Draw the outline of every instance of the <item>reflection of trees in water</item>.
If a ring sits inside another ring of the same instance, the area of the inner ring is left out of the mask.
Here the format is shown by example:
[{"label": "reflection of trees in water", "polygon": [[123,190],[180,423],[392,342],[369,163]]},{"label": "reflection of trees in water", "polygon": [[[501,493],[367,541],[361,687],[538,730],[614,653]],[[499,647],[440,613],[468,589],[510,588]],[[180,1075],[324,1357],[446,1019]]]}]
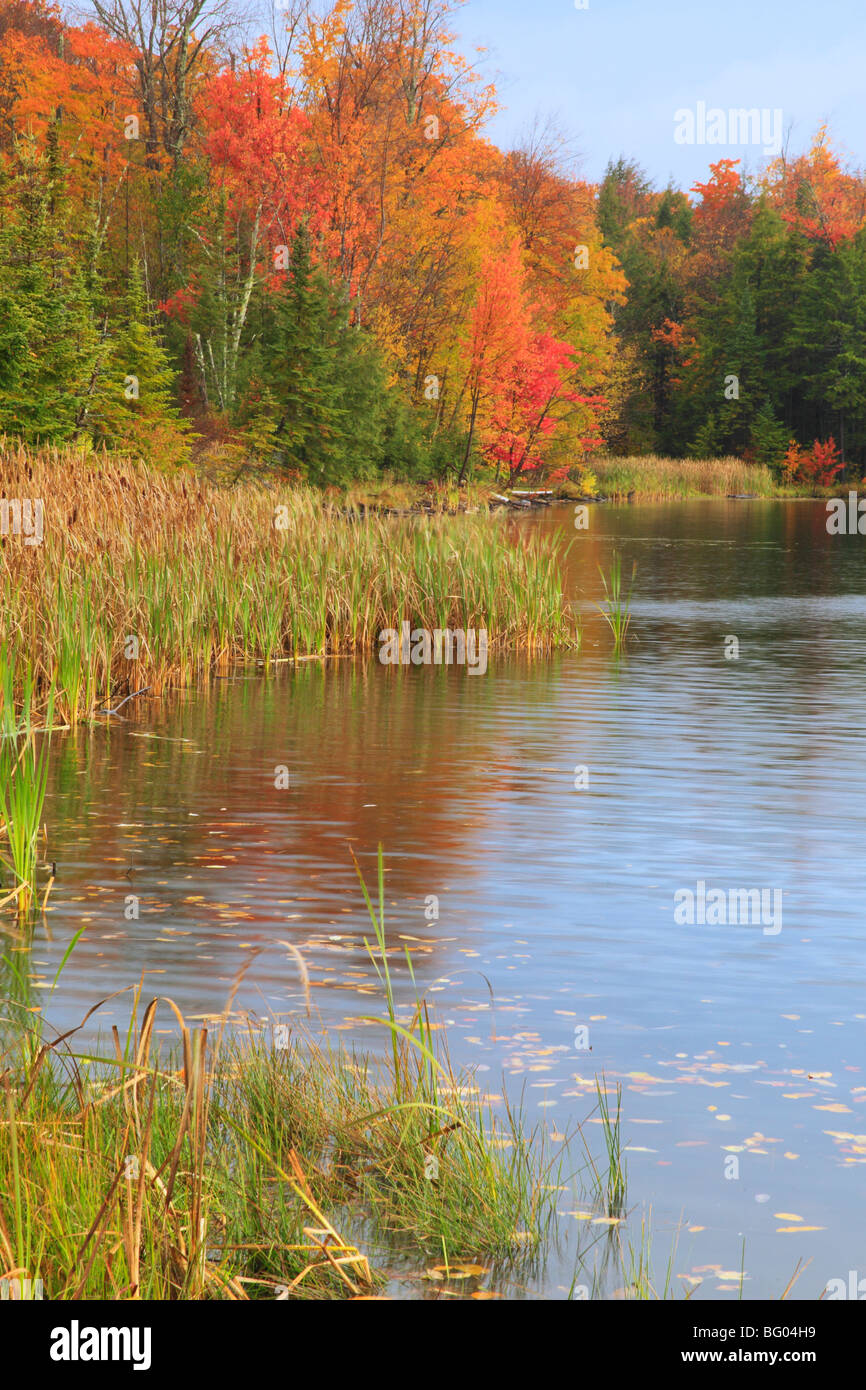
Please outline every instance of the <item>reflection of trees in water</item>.
[{"label": "reflection of trees in water", "polygon": [[[235,854],[248,879],[272,870],[274,854],[292,857],[304,871],[320,869],[329,891],[342,884],[358,897],[349,841],[366,871],[382,842],[389,865],[388,889],[423,896],[469,872],[473,842],[487,822],[492,799],[514,783],[514,770],[525,753],[520,728],[502,719],[502,691],[492,673],[472,677],[462,668],[384,668],[373,662],[336,660],[216,683],[177,702],[145,705],[124,725],[56,739],[47,812],[52,849],[60,861],[84,840],[88,858],[102,863],[129,855],[132,831],[119,825],[142,822],[140,865],[159,864],[169,878],[172,862],[199,854]],[[508,677],[537,674],[538,680],[520,680],[521,711],[550,702],[551,661],[499,657]],[[289,767],[289,790],[274,787],[276,767]],[[120,880],[128,864],[106,865]],[[152,731],[159,739],[136,737]]]},{"label": "reflection of trees in water", "polygon": [[[457,668],[385,668],[374,661],[342,660],[240,675],[171,700],[143,702],[128,720],[56,737],[46,814],[49,830],[48,856],[59,861],[52,924],[64,942],[85,914],[92,920],[76,950],[75,994],[88,1004],[114,986],[132,984],[142,970],[161,972],[145,980],[145,991],[171,986],[210,1005],[218,980],[243,960],[234,943],[252,939],[263,944],[284,933],[302,939],[350,929],[370,932],[349,847],[355,850],[368,883],[374,883],[377,845],[383,843],[386,861],[386,927],[389,943],[402,954],[406,930],[433,940],[442,927],[424,917],[426,895],[456,897],[481,858],[480,842],[496,799],[523,787],[530,724],[539,731],[549,716],[553,669],[549,660],[503,657],[499,681]],[[316,965],[336,974],[371,967],[363,947],[347,943],[338,954],[331,945]],[[140,894],[140,918],[124,921],[124,900],[128,893]],[[271,959],[250,974],[250,987],[275,978]],[[291,770],[289,791],[274,787],[274,769],[284,763]],[[517,691],[522,718],[513,721],[507,700]],[[401,954],[393,966],[402,977],[407,971]]]},{"label": "reflection of trees in water", "polygon": [[[464,668],[384,668],[372,657],[259,668],[160,700],[140,699],[115,718],[52,741],[46,858],[58,860],[54,921],[77,928],[75,897],[93,881],[112,887],[101,900],[117,916],[118,939],[99,947],[106,962],[136,938],[136,960],[199,972],[194,937],[170,951],[152,941],[161,922],[197,926],[201,919],[181,899],[197,894],[239,905],[271,934],[276,921],[300,912],[290,931],[316,930],[349,907],[364,920],[349,844],[372,882],[377,843],[385,845],[389,932],[405,932],[407,902],[418,935],[444,931],[423,918],[426,895],[439,895],[442,921],[485,866],[486,843],[499,837],[496,818],[537,817],[547,789],[556,788],[551,745],[560,719],[572,743],[578,718],[582,763],[603,755],[605,733],[597,703],[623,712],[623,736],[642,741],[647,728],[641,693],[647,659],[661,663],[652,737],[705,728],[708,760],[715,757],[716,730],[730,725],[732,708],[763,699],[766,666],[772,665],[773,684],[806,701],[818,722],[835,666],[822,657],[834,630],[797,632],[798,595],[857,590],[858,538],[827,537],[823,503],[714,503],[598,509],[569,552],[567,593],[589,600],[599,595],[598,565],[607,565],[613,545],[638,562],[634,647],[626,661],[599,674],[597,657],[610,658],[609,641],[575,654],[536,658],[493,654],[486,675],[470,676]],[[749,662],[734,670],[722,655],[723,632],[736,630],[722,615],[727,598],[738,600],[755,636]],[[671,678],[664,665],[697,643],[718,666],[719,680]],[[124,894],[141,891],[151,898],[138,924],[123,922]],[[567,507],[532,519],[530,526],[567,530],[572,515]],[[706,621],[684,620],[677,600],[715,604]],[[767,619],[760,606],[770,598],[791,598],[793,606]],[[288,791],[274,787],[274,769],[284,763],[291,773]],[[641,625],[640,600],[663,600]],[[798,726],[789,722],[779,732],[795,746]],[[635,703],[618,705],[613,680]],[[206,870],[223,855],[227,869]],[[211,915],[209,928],[227,925]]]},{"label": "reflection of trees in water", "polygon": [[694,602],[840,592],[840,572],[849,570],[854,589],[863,586],[856,544],[827,536],[825,502],[812,500],[736,502],[709,499],[625,506],[591,506],[587,530],[574,531],[571,507],[557,507],[532,518],[508,518],[511,535],[517,536],[526,527],[561,531],[565,545],[575,538],[565,561],[565,595],[595,600],[602,595],[598,567],[607,568],[612,548],[622,551],[624,565],[636,557],[638,570],[635,598],[687,597]]}]

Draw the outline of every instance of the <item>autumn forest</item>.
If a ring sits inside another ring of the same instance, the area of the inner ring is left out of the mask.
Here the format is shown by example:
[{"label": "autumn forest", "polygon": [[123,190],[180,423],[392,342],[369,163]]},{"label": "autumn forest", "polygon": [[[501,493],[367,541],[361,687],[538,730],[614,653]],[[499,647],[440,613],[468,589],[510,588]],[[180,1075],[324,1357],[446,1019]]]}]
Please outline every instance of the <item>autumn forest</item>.
[{"label": "autumn forest", "polygon": [[46,0],[0,0],[0,432],[31,445],[85,444],[171,467],[190,460],[230,470],[262,469],[324,486],[388,474],[405,480],[583,476],[594,454],[737,455],[791,480],[823,482],[866,465],[866,360],[860,339],[866,304],[866,180],[836,154],[824,129],[806,153],[782,155],[753,177],[737,159],[718,159],[693,189],[655,188],[628,154],[612,158],[600,186],[583,182],[566,137],[540,119],[517,149],[501,150],[484,135],[497,95],[454,44],[450,0],[337,0],[319,14],[302,5],[276,17],[271,36],[244,40],[224,1],[186,0],[151,7],[138,0],[95,0],[92,17],[71,21]]}]

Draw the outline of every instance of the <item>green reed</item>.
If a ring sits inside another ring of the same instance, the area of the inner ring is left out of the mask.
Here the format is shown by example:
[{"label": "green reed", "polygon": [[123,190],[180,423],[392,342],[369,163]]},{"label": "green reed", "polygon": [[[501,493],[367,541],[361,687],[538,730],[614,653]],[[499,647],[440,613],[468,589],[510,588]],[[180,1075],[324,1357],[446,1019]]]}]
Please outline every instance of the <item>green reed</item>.
[{"label": "green reed", "polygon": [[[29,728],[21,736],[4,738],[0,744],[0,811],[5,848],[2,857],[14,881],[11,889],[6,888],[6,897],[16,896],[19,917],[28,914],[37,893],[38,838],[42,823],[43,810],[47,786],[49,733],[39,733]],[[49,701],[47,723],[51,724],[53,701]]]},{"label": "green reed", "polygon": [[[0,440],[0,468],[10,490],[41,491],[48,514],[61,520],[48,528],[39,552],[6,545],[0,554],[0,641],[18,673],[30,661],[34,694],[41,696],[54,684],[58,716],[70,726],[145,685],[153,696],[168,686],[191,683],[232,665],[374,651],[382,628],[398,628],[404,619],[427,629],[487,629],[490,650],[546,651],[578,642],[578,635],[563,591],[561,553],[556,539],[517,534],[503,519],[481,512],[473,516],[347,516],[309,489],[279,491],[255,485],[223,490],[107,460],[97,468],[71,455],[53,459],[50,469],[40,455],[4,456]],[[63,520],[67,497],[77,498],[75,526]],[[26,482],[15,475],[26,463],[35,476]],[[138,642],[137,660],[126,653],[130,636]],[[19,701],[24,688],[16,676],[13,695]]]},{"label": "green reed", "polygon": [[[384,1060],[322,1043],[296,1027],[275,1047],[270,1024],[238,1031],[231,1007],[241,976],[217,1025],[192,1030],[169,998],[144,1005],[136,988],[125,1042],[115,1027],[108,1052],[72,1052],[68,1042],[42,1041],[42,1022],[26,1008],[8,1008],[33,1039],[0,1057],[0,1263],[27,1278],[44,1280],[46,1298],[328,1298],[369,1293],[383,1282],[363,1253],[361,1234],[379,1251],[392,1237],[420,1275],[448,1286],[452,1270],[462,1294],[486,1279],[526,1267],[542,1249],[555,1216],[560,1164],[545,1157],[543,1140],[507,1104],[499,1111],[479,1092],[472,1073],[454,1073],[443,1042],[417,994],[402,1023],[392,959],[403,955],[389,943],[384,911],[384,864],[379,850],[377,907],[361,882],[374,930],[371,952],[380,974],[387,1016],[368,1020],[386,1030],[392,1044]],[[161,1057],[155,1049],[158,1006],[172,1013],[180,1034],[181,1055]],[[428,1272],[431,1257],[444,1262]]]},{"label": "green reed", "polygon": [[631,622],[630,605],[636,573],[636,562],[632,568],[631,582],[626,592],[623,582],[621,557],[618,552],[613,552],[609,579],[599,567],[605,595],[605,605],[596,605],[608,624],[614,637],[615,650],[619,650],[625,642]]}]

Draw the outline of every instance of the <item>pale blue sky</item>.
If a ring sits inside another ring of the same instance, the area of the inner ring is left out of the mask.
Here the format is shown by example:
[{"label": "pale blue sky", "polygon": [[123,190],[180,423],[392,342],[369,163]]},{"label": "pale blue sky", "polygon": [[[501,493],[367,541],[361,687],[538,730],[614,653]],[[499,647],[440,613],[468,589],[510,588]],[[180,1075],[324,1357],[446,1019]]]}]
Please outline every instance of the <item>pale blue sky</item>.
[{"label": "pale blue sky", "polygon": [[866,165],[866,0],[651,0],[589,0],[589,10],[576,10],[573,0],[470,0],[453,18],[465,55],[481,44],[490,49],[481,69],[495,78],[503,108],[487,131],[503,147],[515,142],[536,113],[556,116],[583,156],[581,173],[590,180],[600,179],[609,156],[633,155],[654,179],[687,188],[705,175],[710,161],[741,156],[751,169],[763,164],[762,150],[720,145],[680,145],[674,142],[674,112],[704,102],[708,108],[781,108],[791,151],[807,147],[819,123],[828,122],[836,145],[857,165]]}]

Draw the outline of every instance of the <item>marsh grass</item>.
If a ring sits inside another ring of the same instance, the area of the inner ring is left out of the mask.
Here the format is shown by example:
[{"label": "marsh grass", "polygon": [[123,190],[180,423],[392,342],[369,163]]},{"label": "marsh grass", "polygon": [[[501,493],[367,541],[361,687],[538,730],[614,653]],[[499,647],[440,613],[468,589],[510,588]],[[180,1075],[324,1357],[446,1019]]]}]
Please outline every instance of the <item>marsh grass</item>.
[{"label": "marsh grass", "polygon": [[[648,1301],[662,1301],[674,1297],[674,1272],[677,1243],[675,1238],[664,1266],[662,1279],[659,1284],[655,1273],[652,1251],[651,1215],[641,1217],[640,1234],[637,1244],[630,1240],[618,1242],[618,1252],[624,1280],[623,1296],[629,1300]],[[684,1297],[687,1301],[694,1288],[685,1290]]]},{"label": "marsh grass", "polygon": [[332,500],[308,489],[249,484],[222,489],[188,474],[171,476],[110,458],[88,458],[72,451],[31,453],[0,440],[0,486],[6,495],[43,498],[44,543],[28,547],[12,536],[0,543],[0,646],[15,678],[0,681],[2,727],[16,719],[28,679],[34,706],[54,688],[57,719],[70,726],[146,687],[150,696],[243,665],[375,650],[379,632],[408,620],[415,627],[487,628],[491,649],[547,650],[575,641],[575,629],[564,595],[556,543],[536,536],[513,536],[500,517],[439,515],[399,518],[344,513]]},{"label": "marsh grass", "polygon": [[[384,1281],[360,1246],[359,1231],[373,1229],[378,1247],[396,1239],[422,1273],[432,1256],[444,1260],[445,1271],[468,1259],[476,1271],[500,1273],[539,1256],[554,1215],[559,1169],[537,1133],[527,1134],[519,1112],[487,1103],[470,1074],[454,1072],[420,999],[402,1024],[394,995],[384,915],[384,873],[380,851],[378,913],[363,886],[375,930],[368,946],[382,978],[387,1017],[377,1020],[389,1043],[382,1060],[332,1047],[294,1030],[286,1046],[274,1047],[269,1027],[238,1028],[232,1006],[240,976],[220,1019],[192,1030],[170,997],[145,1003],[135,989],[125,1037],[113,1026],[110,1050],[73,1051],[73,1032],[49,1041],[28,1002],[26,969],[6,960],[13,977],[3,1011],[5,1048],[0,1075],[0,1277],[41,1280],[48,1298],[222,1299],[367,1297]],[[154,1038],[158,1009],[171,1012],[181,1040],[178,1055],[159,1053]]]},{"label": "marsh grass", "polygon": [[[504,1118],[483,1102],[473,1076],[454,1074],[445,1040],[437,1047],[425,1000],[417,1000],[408,1027],[398,1023],[385,929],[383,852],[380,845],[378,857],[378,911],[374,908],[356,860],[356,867],[373,929],[375,944],[365,943],[385,992],[391,1047],[391,1086],[397,1104],[379,1112],[367,1136],[370,1147],[365,1156],[366,1198],[381,1221],[392,1229],[412,1231],[427,1249],[441,1249],[445,1257],[480,1244],[501,1260],[538,1250],[554,1215],[552,1193],[561,1177],[559,1162],[547,1158],[542,1130],[527,1133],[522,1115],[505,1102]],[[410,952],[403,948],[407,970],[414,985]],[[386,1183],[384,1161],[393,1152],[399,1161],[391,1160]]]},{"label": "marsh grass", "polygon": [[593,458],[592,467],[601,493],[616,500],[622,500],[634,493],[634,500],[645,502],[704,497],[723,497],[739,494],[755,494],[760,497],[795,495],[797,488],[781,489],[773,473],[764,466],[750,465],[735,457],[712,459],[676,459],[648,455],[633,457],[598,456]]},{"label": "marsh grass", "polygon": [[0,744],[0,813],[3,819],[2,831],[6,842],[5,865],[16,882],[5,898],[16,896],[19,914],[26,915],[37,892],[36,873],[38,861],[38,839],[47,784],[47,749],[44,739],[38,751],[35,745],[35,736],[32,732],[18,748],[16,741],[7,740]]},{"label": "marsh grass", "polygon": [[[35,730],[33,713],[33,680],[30,668],[26,670],[18,714],[12,698],[12,666],[3,662],[0,674],[0,690],[3,695],[0,746],[0,856],[10,882],[4,883],[0,908],[14,899],[19,917],[24,917],[29,913],[37,895],[38,842],[47,787],[50,733]],[[50,728],[53,718],[54,692],[50,689],[45,712],[46,723]]]},{"label": "marsh grass", "polygon": [[[366,508],[386,510],[423,510],[434,513],[453,513],[458,511],[484,509],[488,507],[489,487],[468,482],[462,489],[447,481],[432,481],[426,484],[401,482],[387,476],[372,481],[351,483],[341,497],[344,506],[357,509]],[[335,492],[335,500],[340,499],[340,494]]]},{"label": "marsh grass", "polygon": [[627,1184],[626,1166],[623,1158],[621,1129],[622,1125],[622,1088],[619,1082],[616,1087],[616,1109],[612,1116],[608,1102],[606,1085],[603,1077],[600,1082],[596,1081],[599,1114],[602,1124],[607,1160],[605,1171],[606,1189],[603,1194],[607,1216],[620,1217],[624,1209]]},{"label": "marsh grass", "polygon": [[615,649],[619,650],[625,642],[630,625],[631,617],[629,607],[635,581],[636,565],[633,565],[630,585],[626,593],[622,577],[622,561],[618,552],[613,552],[609,578],[599,566],[606,602],[602,605],[596,605],[610,628],[614,638]]}]

